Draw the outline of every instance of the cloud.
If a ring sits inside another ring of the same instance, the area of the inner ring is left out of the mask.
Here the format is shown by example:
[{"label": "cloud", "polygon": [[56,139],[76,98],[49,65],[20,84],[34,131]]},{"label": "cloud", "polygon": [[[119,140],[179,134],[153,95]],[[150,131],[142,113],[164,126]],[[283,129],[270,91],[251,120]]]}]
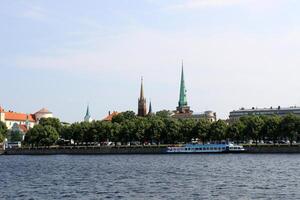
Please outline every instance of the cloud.
[{"label": "cloud", "polygon": [[253,12],[266,12],[266,8],[270,13],[270,10],[278,9],[283,2],[284,1],[274,0],[223,0],[186,0],[178,3],[174,3],[167,6],[166,5],[166,10],[181,11],[190,10],[194,10],[210,8],[220,8],[232,6],[242,6],[248,10],[252,11]]},{"label": "cloud", "polygon": [[[193,9],[207,7],[220,7],[234,5],[239,4],[243,2],[242,0],[188,0],[181,3],[173,5],[169,8],[178,9]],[[243,0],[246,1],[248,0]]]},{"label": "cloud", "polygon": [[40,21],[45,19],[46,17],[46,10],[43,8],[39,6],[32,6],[28,7],[23,13],[22,16],[28,18],[35,20],[36,20]]},{"label": "cloud", "polygon": [[[27,68],[42,69],[64,70],[71,71],[75,69],[79,71],[89,71],[101,73],[119,72],[134,73],[142,73],[151,69],[155,71],[163,70],[160,66],[169,66],[173,64],[176,69],[177,63],[182,58],[197,69],[208,67],[209,72],[224,70],[230,71],[242,69],[250,72],[255,70],[268,72],[271,65],[273,70],[277,68],[280,69],[280,64],[284,64],[288,67],[300,64],[298,59],[294,58],[290,61],[290,57],[294,56],[293,51],[299,47],[293,43],[299,43],[298,35],[295,31],[283,35],[265,36],[247,34],[240,32],[228,32],[208,35],[200,37],[192,33],[178,33],[148,30],[142,30],[130,32],[113,37],[104,37],[93,40],[90,47],[65,48],[62,46],[56,49],[53,49],[45,55],[38,55],[17,58],[17,67]],[[291,49],[286,53],[287,47],[294,47]],[[280,50],[285,48],[285,51]]]}]

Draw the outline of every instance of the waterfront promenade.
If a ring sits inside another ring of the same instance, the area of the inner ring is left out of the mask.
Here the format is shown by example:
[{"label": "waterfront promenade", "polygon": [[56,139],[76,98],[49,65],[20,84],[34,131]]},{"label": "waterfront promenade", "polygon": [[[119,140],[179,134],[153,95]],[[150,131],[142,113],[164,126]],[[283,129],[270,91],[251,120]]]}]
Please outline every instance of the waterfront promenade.
[{"label": "waterfront promenade", "polygon": [[[53,147],[47,148],[48,147],[31,148],[24,148],[8,149],[4,151],[0,151],[0,155],[2,153],[5,155],[57,155],[61,154],[80,155],[95,155],[100,154],[98,155],[129,154],[166,154],[166,150],[167,146],[156,146],[104,146],[100,147],[96,146],[71,146]],[[288,146],[290,145],[275,145],[277,146],[269,145],[244,145],[246,151],[244,153],[260,154],[263,153],[300,153],[300,145]]]}]

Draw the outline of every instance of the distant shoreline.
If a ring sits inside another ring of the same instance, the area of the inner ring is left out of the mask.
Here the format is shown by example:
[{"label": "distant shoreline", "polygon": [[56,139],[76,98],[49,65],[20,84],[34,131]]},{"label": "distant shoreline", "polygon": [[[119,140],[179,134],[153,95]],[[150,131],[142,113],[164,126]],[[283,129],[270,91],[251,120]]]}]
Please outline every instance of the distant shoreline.
[{"label": "distant shoreline", "polygon": [[[91,146],[83,147],[78,147],[74,147],[40,148],[24,148],[14,149],[0,150],[0,154],[5,155],[103,155],[138,154],[166,154],[167,147],[163,146],[132,146],[128,147],[124,146],[116,147],[89,147]],[[242,153],[255,154],[271,154],[273,153],[300,154],[300,146],[259,146],[252,146],[254,145],[249,146],[245,145],[246,151]]]}]

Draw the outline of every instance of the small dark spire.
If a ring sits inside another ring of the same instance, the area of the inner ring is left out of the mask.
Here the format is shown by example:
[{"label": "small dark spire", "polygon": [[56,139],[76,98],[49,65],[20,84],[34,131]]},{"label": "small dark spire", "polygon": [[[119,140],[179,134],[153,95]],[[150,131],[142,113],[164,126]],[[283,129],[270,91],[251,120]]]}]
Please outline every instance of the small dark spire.
[{"label": "small dark spire", "polygon": [[146,100],[144,96],[143,80],[143,76],[141,79],[141,83],[140,96],[138,100],[138,116],[142,116],[143,117],[147,115]]},{"label": "small dark spire", "polygon": [[152,115],[153,114],[152,111],[152,106],[151,99],[149,105],[149,110],[148,115]]}]

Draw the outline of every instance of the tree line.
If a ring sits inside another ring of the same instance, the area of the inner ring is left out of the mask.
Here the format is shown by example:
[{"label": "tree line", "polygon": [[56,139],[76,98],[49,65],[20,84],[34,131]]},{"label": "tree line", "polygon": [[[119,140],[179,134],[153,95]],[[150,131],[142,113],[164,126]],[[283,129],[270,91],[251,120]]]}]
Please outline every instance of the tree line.
[{"label": "tree line", "polygon": [[137,117],[133,111],[126,111],[116,116],[110,121],[98,121],[74,123],[70,125],[62,125],[59,120],[54,118],[42,119],[38,125],[28,131],[25,137],[25,143],[34,146],[49,146],[60,141],[74,141],[74,145],[83,145],[106,144],[109,142],[116,144],[130,145],[135,144],[167,144],[188,143],[196,139],[204,143],[209,142],[232,141],[238,143],[246,143],[251,140],[258,144],[259,141],[266,141],[274,143],[285,141],[289,141],[292,146],[292,141],[298,141],[300,130],[300,118],[291,114],[284,117],[274,116],[245,116],[234,122],[230,123],[223,120],[219,120],[215,122],[210,122],[205,119],[176,119],[172,117],[168,111],[161,111],[155,114],[145,117]]}]

